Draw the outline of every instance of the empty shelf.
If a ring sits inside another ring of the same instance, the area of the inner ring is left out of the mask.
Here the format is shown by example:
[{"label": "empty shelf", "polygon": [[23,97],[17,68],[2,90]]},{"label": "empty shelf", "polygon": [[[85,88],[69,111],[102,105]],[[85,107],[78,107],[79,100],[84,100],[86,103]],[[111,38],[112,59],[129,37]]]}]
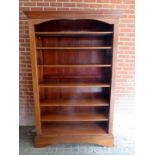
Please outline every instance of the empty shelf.
[{"label": "empty shelf", "polygon": [[74,68],[79,67],[110,67],[113,65],[109,64],[89,64],[87,65],[38,65],[38,67],[76,67]]},{"label": "empty shelf", "polygon": [[60,135],[85,135],[83,136],[88,135],[100,135],[107,134],[106,129],[103,125],[98,123],[99,122],[83,122],[85,123],[79,122],[63,122],[59,123],[54,122],[50,123],[47,123],[42,125],[42,133],[45,135],[51,135],[55,136]]},{"label": "empty shelf", "polygon": [[63,36],[61,37],[66,36],[70,36],[74,37],[79,36],[91,36],[89,37],[98,36],[102,36],[112,34],[114,33],[112,31],[102,32],[85,32],[79,31],[81,32],[36,32],[34,33],[38,36]]},{"label": "empty shelf", "polygon": [[89,83],[75,82],[77,83],[73,82],[75,83],[71,82],[65,82],[53,83],[49,83],[45,82],[47,83],[41,83],[40,82],[39,87],[56,88],[60,87],[62,88],[66,88],[70,87],[68,88],[77,87],[110,87],[110,84],[102,83],[101,82],[95,83]]},{"label": "empty shelf", "polygon": [[51,100],[41,100],[40,102],[40,106],[48,107],[49,106],[67,106],[65,107],[72,106],[80,106],[78,107],[82,106],[86,106],[90,107],[95,106],[109,106],[109,102],[107,100],[99,99],[95,99],[91,98],[93,99],[82,99],[68,100],[70,99],[66,100],[68,99]]},{"label": "empty shelf", "polygon": [[81,50],[79,49],[84,50],[96,50],[101,49],[99,50],[106,49],[112,49],[112,47],[110,46],[104,46],[102,47],[38,47],[35,49],[42,50],[75,50],[73,49],[77,50]]},{"label": "empty shelf", "polygon": [[87,112],[80,112],[82,113],[74,114],[71,113],[69,114],[64,113],[66,114],[43,114],[41,117],[41,121],[44,122],[53,122],[57,121],[55,122],[60,121],[108,121],[108,117],[106,115],[99,113],[95,112],[97,113],[93,112],[94,113],[90,112],[89,113]]}]

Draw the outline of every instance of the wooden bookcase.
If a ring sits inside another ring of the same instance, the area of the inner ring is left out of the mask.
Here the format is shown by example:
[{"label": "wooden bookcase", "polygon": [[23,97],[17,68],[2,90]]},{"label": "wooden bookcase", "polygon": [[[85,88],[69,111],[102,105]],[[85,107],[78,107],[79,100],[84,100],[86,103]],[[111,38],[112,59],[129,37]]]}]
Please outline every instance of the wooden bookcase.
[{"label": "wooden bookcase", "polygon": [[112,146],[113,144],[112,126],[113,114],[113,90],[115,70],[115,63],[117,39],[117,22],[120,11],[95,11],[90,12],[82,11],[78,12],[70,11],[66,12],[60,11],[51,11],[49,12],[25,12],[29,20],[29,29],[31,53],[32,70],[36,123],[36,132],[35,143],[36,147],[41,147],[48,144],[65,143],[93,143],[105,146]]}]

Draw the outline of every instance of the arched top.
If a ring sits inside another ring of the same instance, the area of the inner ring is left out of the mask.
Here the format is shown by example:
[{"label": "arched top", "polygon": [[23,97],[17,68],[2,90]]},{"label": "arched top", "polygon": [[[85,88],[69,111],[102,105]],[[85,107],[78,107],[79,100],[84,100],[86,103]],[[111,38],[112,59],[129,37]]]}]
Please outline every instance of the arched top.
[{"label": "arched top", "polygon": [[113,29],[113,24],[109,24],[105,22],[97,20],[89,19],[55,19],[57,20],[52,20],[40,23],[40,24],[35,25],[35,31],[40,31],[44,32],[48,31],[52,32],[69,31],[112,31]]}]

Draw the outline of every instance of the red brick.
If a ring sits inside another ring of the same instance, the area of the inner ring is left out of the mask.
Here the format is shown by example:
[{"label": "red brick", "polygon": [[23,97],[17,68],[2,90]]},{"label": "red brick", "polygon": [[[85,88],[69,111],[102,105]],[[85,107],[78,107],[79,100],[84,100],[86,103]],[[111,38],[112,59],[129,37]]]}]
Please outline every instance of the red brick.
[{"label": "red brick", "polygon": [[134,14],[134,9],[129,10],[129,9],[125,10],[124,11],[124,12],[130,14]]},{"label": "red brick", "polygon": [[62,3],[50,3],[50,6],[57,7],[62,7]]},{"label": "red brick", "polygon": [[119,30],[121,31],[119,32],[132,32],[135,31],[129,28],[123,28]]},{"label": "red brick", "polygon": [[89,9],[85,8],[78,7],[80,8],[70,8],[71,11],[84,11],[82,10],[88,11],[90,9],[88,8]]},{"label": "red brick", "polygon": [[57,8],[58,11],[69,11],[69,8],[68,8],[62,7],[64,8]]},{"label": "red brick", "polygon": [[24,2],[24,6],[36,6],[36,2]]},{"label": "red brick", "polygon": [[128,9],[128,5],[118,4],[117,5],[116,3],[115,8],[120,9],[125,9],[123,10]]},{"label": "red brick", "polygon": [[119,55],[119,58],[129,58],[129,55]]},{"label": "red brick", "polygon": [[128,46],[121,46],[120,45],[119,50],[129,50],[131,48]]},{"label": "red brick", "polygon": [[99,3],[109,3],[111,1],[109,0],[96,0],[98,4]]},{"label": "red brick", "polygon": [[43,7],[39,7],[33,8],[32,6],[31,11],[43,11]]},{"label": "red brick", "polygon": [[56,11],[56,8],[48,7],[50,8],[44,8],[44,11]]},{"label": "red brick", "polygon": [[135,9],[135,5],[129,5],[129,9]]},{"label": "red brick", "polygon": [[97,1],[95,0],[82,0],[85,2],[83,3],[88,2],[92,2],[92,3]]},{"label": "red brick", "polygon": [[110,0],[111,3],[122,3],[124,1],[122,0]]},{"label": "red brick", "polygon": [[89,4],[83,3],[77,3],[77,7],[85,7],[85,8],[89,7]]},{"label": "red brick", "polygon": [[23,2],[19,2],[19,5],[20,7],[23,6]]},{"label": "red brick", "polygon": [[103,9],[107,8],[105,9],[110,9],[114,8],[114,5],[108,4],[102,4],[101,8],[102,6]]},{"label": "red brick", "polygon": [[129,20],[130,18],[133,19],[135,18],[135,15],[128,15]]},{"label": "red brick", "polygon": [[44,7],[49,6],[49,2],[37,2],[37,6],[41,7],[44,6]]},{"label": "red brick", "polygon": [[135,0],[128,0],[124,1],[124,3],[129,4],[135,4]]},{"label": "red brick", "polygon": [[24,7],[20,7],[19,10],[22,11],[30,11],[30,7],[26,7],[22,6]]},{"label": "red brick", "polygon": [[70,0],[57,0],[57,2],[70,2]]},{"label": "red brick", "polygon": [[98,8],[102,7],[102,4],[90,4],[89,7],[92,8]]},{"label": "red brick", "polygon": [[74,3],[63,3],[63,6],[66,7],[75,7],[77,5]]},{"label": "red brick", "polygon": [[[46,2],[55,2],[59,0],[57,0],[44,0]],[[42,1],[42,0],[41,0],[41,1]]]},{"label": "red brick", "polygon": [[71,0],[71,2],[83,2],[83,0]]}]

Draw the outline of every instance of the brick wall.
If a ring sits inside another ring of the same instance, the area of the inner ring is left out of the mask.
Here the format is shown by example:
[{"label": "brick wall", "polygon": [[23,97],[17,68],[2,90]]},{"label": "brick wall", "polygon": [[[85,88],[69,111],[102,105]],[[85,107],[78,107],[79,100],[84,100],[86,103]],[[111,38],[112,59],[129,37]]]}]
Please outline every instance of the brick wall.
[{"label": "brick wall", "polygon": [[[117,61],[117,65],[115,89],[115,94],[116,98],[115,103],[115,120],[114,124],[116,123],[118,128],[120,124],[126,126],[126,122],[129,124],[131,117],[127,117],[126,113],[130,115],[127,116],[132,116],[130,112],[133,112],[134,92],[134,32],[134,0],[20,0],[20,43],[20,125],[34,125],[34,108],[32,88],[32,80],[31,71],[30,56],[29,41],[27,20],[24,14],[23,15],[23,10],[37,10],[41,11],[54,10],[97,10],[107,9],[110,10],[115,9],[119,9],[124,10],[124,14],[119,21],[119,31],[118,44]],[[128,119],[129,121],[125,120]]]}]

